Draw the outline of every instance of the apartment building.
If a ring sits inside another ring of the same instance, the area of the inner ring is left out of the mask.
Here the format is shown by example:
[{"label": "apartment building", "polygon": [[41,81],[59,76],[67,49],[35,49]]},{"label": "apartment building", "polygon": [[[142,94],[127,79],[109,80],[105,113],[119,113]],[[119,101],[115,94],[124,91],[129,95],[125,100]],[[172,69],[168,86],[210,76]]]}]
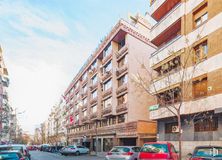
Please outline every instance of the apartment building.
[{"label": "apartment building", "polygon": [[[178,126],[175,116],[164,106],[173,104],[177,105],[178,101],[183,100],[181,108],[182,121],[182,130],[183,148],[184,154],[191,152],[196,145],[206,145],[213,144],[222,145],[222,117],[221,119],[222,105],[222,52],[222,0],[151,0],[151,15],[157,22],[150,32],[151,42],[159,48],[150,56],[150,67],[157,73],[154,81],[155,91],[152,93],[157,96],[158,102],[156,105],[150,106],[150,119],[158,121],[158,140],[163,141],[170,141],[174,142],[178,140]],[[185,78],[181,79],[182,70],[186,72]],[[173,94],[174,100],[168,98],[169,93]],[[187,84],[188,88],[184,89],[184,84]],[[167,82],[170,76],[171,81]]]},{"label": "apartment building", "polygon": [[8,91],[7,91],[9,84],[8,72],[3,59],[3,56],[1,46],[0,49],[0,143],[3,142],[8,142],[10,137],[9,130],[10,132],[10,118],[12,110],[13,109],[9,106],[8,99]]},{"label": "apartment building", "polygon": [[156,139],[156,123],[148,119],[149,115],[148,106],[154,104],[155,104],[153,98],[146,94],[143,89],[138,88],[131,79],[131,75],[136,74],[141,72],[141,75],[148,76],[140,69],[142,63],[147,63],[149,59],[150,54],[155,51],[156,47],[150,43],[148,37],[151,26],[147,21],[138,15],[131,18],[131,23],[121,19],[106,37],[99,45],[95,52],[87,61],[76,76],[74,78],[65,93],[66,104],[67,108],[67,118],[68,138],[70,144],[76,143],[82,144],[94,150],[101,151],[109,151],[113,145],[140,145],[147,141],[152,141]]}]

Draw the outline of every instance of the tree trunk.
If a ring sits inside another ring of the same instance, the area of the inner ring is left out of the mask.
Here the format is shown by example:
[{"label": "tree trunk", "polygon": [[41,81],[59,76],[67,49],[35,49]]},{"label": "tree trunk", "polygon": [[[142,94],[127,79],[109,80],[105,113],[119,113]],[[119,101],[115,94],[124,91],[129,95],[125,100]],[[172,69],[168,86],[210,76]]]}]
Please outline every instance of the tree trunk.
[{"label": "tree trunk", "polygon": [[179,113],[177,117],[178,118],[178,122],[179,134],[178,143],[179,141],[179,160],[182,160],[182,129],[181,120],[181,116]]}]

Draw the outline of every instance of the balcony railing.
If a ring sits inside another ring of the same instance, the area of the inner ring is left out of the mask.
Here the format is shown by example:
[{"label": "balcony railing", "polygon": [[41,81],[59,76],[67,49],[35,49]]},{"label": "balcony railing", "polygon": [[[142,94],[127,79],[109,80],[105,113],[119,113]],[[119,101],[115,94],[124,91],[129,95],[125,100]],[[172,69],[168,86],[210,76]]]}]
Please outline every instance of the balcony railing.
[{"label": "balcony railing", "polygon": [[116,93],[118,95],[122,93],[127,91],[128,87],[127,88],[127,84],[125,84],[121,85],[121,86],[117,88]]},{"label": "balcony railing", "polygon": [[112,107],[110,106],[108,107],[103,109],[102,111],[102,115],[105,116],[112,114]]},{"label": "balcony railing", "polygon": [[127,53],[128,49],[128,45],[125,44],[120,50],[116,52],[116,57],[117,61],[120,59]]},{"label": "balcony railing", "polygon": [[94,83],[96,84],[94,84],[90,85],[89,89],[90,87],[90,91],[92,91],[98,87],[98,82]]},{"label": "balcony railing", "polygon": [[112,94],[112,88],[109,89],[105,91],[104,90],[102,96],[103,98],[108,96]]},{"label": "balcony railing", "polygon": [[97,112],[93,113],[90,115],[91,120],[92,119],[94,119],[98,118],[98,116]]},{"label": "balcony railing", "polygon": [[89,118],[86,116],[82,118],[82,123],[84,124],[89,123]]},{"label": "balcony railing", "polygon": [[105,72],[102,76],[102,80],[104,81],[111,77],[112,76],[112,72],[110,71]]},{"label": "balcony railing", "polygon": [[116,113],[122,113],[127,111],[128,109],[128,105],[129,104],[126,103],[118,105],[116,109]]},{"label": "balcony railing", "polygon": [[94,98],[90,100],[90,104],[92,105],[98,102],[98,98]]},{"label": "balcony railing", "polygon": [[122,75],[122,74],[127,72],[128,70],[128,66],[126,65],[121,66],[123,67],[117,68],[116,73],[117,78],[118,77]]},{"label": "balcony railing", "polygon": [[103,59],[102,62],[103,65],[107,63],[111,58],[112,60],[112,53],[111,53]]},{"label": "balcony railing", "polygon": [[87,97],[87,92],[83,93],[81,93],[81,98],[83,98]]}]

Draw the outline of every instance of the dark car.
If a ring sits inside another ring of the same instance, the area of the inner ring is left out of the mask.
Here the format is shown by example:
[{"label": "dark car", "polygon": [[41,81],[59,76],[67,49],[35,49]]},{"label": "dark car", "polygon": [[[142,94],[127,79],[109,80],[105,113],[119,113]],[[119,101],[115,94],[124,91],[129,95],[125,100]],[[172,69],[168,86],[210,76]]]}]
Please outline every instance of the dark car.
[{"label": "dark car", "polygon": [[0,160],[25,160],[25,156],[24,158],[23,156],[20,152],[12,151],[2,151],[4,152],[0,152]]},{"label": "dark car", "polygon": [[194,150],[193,154],[188,154],[191,156],[190,160],[222,160],[222,147],[218,146],[197,146]]},{"label": "dark car", "polygon": [[145,143],[143,147],[141,149],[139,155],[139,160],[179,160],[179,157],[175,148],[172,143],[166,142],[148,142],[150,143]]}]

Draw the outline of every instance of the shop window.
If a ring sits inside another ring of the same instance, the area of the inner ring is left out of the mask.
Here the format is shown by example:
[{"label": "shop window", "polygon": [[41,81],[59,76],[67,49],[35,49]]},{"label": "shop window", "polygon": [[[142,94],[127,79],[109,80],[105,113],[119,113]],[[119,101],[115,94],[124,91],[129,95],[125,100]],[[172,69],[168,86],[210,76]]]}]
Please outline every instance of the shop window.
[{"label": "shop window", "polygon": [[193,94],[194,98],[198,98],[202,97],[207,96],[207,77],[202,77],[204,78],[201,78],[197,80],[193,81]]},{"label": "shop window", "polygon": [[199,63],[204,60],[207,59],[208,51],[208,45],[207,41],[205,41],[201,43],[194,47],[194,63],[197,63],[195,64]]},{"label": "shop window", "polygon": [[208,14],[207,7],[207,3],[204,4],[197,10],[193,13],[194,27],[195,28],[201,25],[208,20]]},{"label": "shop window", "polygon": [[218,129],[218,118],[216,117],[212,118],[202,119],[199,119],[194,121],[194,131],[197,132],[213,131],[217,131]]},{"label": "shop window", "polygon": [[165,133],[169,134],[170,133],[174,133],[178,132],[178,123],[176,122],[172,122],[174,123],[165,123]]},{"label": "shop window", "polygon": [[128,103],[127,102],[127,94],[125,94],[117,98],[118,104],[119,105]]}]

